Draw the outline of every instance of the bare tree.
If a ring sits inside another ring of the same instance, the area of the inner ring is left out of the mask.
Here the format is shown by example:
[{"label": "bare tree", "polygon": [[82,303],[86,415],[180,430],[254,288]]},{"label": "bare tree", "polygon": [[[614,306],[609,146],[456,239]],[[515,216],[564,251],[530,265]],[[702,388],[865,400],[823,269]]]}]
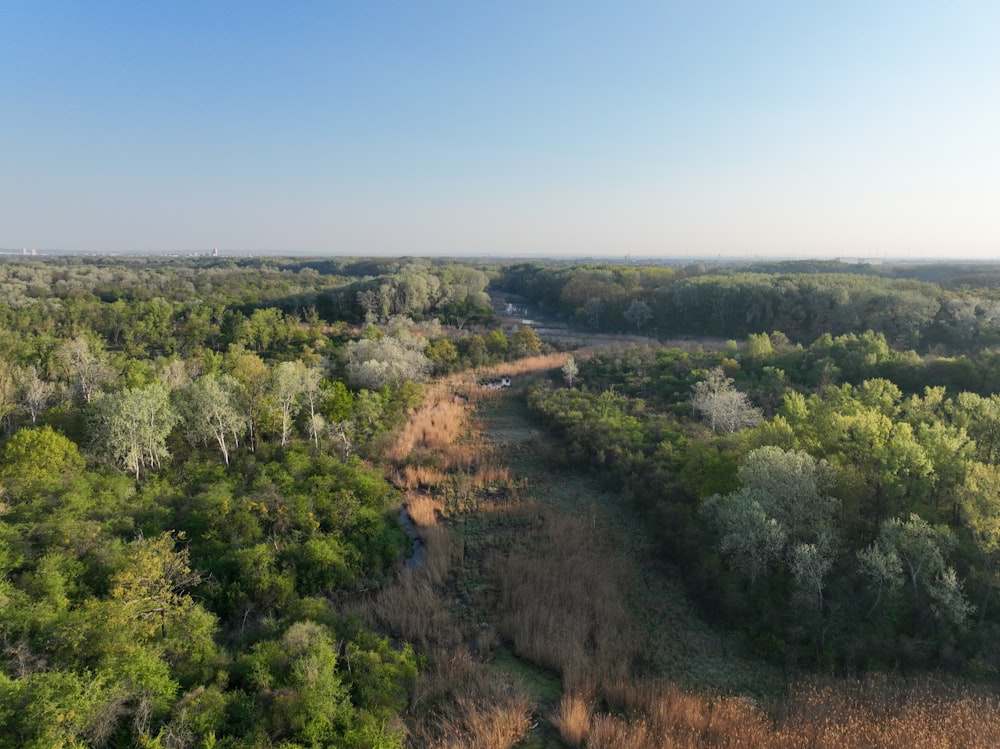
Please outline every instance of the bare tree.
[{"label": "bare tree", "polygon": [[720,366],[710,370],[704,380],[695,384],[692,389],[692,406],[694,411],[701,414],[713,431],[720,431],[730,434],[756,425],[762,417],[762,411],[750,403],[748,396],[735,388],[734,381],[726,376]]},{"label": "bare tree", "polygon": [[34,365],[16,370],[15,379],[19,399],[22,409],[29,415],[33,427],[37,422],[37,418],[48,405],[55,391],[55,384],[42,379]]},{"label": "bare tree", "polygon": [[574,357],[569,356],[561,369],[562,374],[566,382],[568,387],[573,388],[573,383],[579,371],[576,363]]},{"label": "bare tree", "polygon": [[114,373],[106,362],[102,352],[94,352],[85,337],[79,336],[60,345],[55,352],[55,360],[66,378],[85,402],[89,403],[94,395],[101,387],[114,379]]}]

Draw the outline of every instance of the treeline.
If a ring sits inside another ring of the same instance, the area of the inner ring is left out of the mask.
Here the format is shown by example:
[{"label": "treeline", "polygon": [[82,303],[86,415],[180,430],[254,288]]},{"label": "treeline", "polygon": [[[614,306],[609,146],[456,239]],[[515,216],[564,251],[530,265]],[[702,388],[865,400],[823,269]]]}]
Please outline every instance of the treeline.
[{"label": "treeline", "polygon": [[[784,336],[755,336],[747,346],[711,353],[689,353],[674,349],[635,348],[578,363],[572,389],[560,381],[531,390],[529,407],[563,438],[551,457],[593,470],[649,518],[666,554],[682,566],[691,593],[708,613],[744,635],[749,645],[789,664],[808,663],[851,670],[875,667],[946,665],[985,677],[1000,668],[1000,611],[995,596],[1000,514],[1000,397],[926,384],[906,393],[887,376],[896,356],[878,335],[826,337],[808,349],[789,344]],[[858,355],[862,340],[884,357]]]},{"label": "treeline", "polygon": [[462,327],[495,326],[496,320],[484,291],[488,283],[486,272],[466,265],[418,260],[382,264],[343,259],[339,261],[319,260],[312,264],[299,260],[267,258],[170,260],[138,258],[88,258],[14,259],[0,261],[0,329],[5,337],[0,346],[18,355],[17,348],[43,348],[51,338],[71,338],[87,331],[100,337],[108,349],[132,357],[192,355],[205,349],[222,350],[233,344],[276,357],[309,341],[305,338],[331,322],[385,322],[395,315],[415,319],[436,319]]},{"label": "treeline", "polygon": [[700,265],[676,269],[658,266],[550,266],[539,264],[521,264],[503,268],[496,285],[531,300],[542,309],[593,330],[644,333],[660,337],[699,336],[742,338],[751,333],[781,330],[793,341],[807,343],[826,333],[834,336],[873,330],[883,333],[894,347],[952,352],[992,346],[1000,342],[1000,297],[994,285],[984,282],[970,288],[966,269],[959,268],[942,283],[842,272],[737,272],[729,267],[707,271]]}]

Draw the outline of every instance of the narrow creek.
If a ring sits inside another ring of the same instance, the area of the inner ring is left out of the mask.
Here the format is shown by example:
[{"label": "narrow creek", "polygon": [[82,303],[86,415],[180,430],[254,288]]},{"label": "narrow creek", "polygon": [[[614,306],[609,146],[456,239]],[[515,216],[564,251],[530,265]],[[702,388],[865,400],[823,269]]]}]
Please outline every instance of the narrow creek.
[{"label": "narrow creek", "polygon": [[412,552],[404,561],[404,565],[406,569],[414,569],[419,567],[423,563],[425,554],[424,545],[409,514],[405,505],[400,508],[399,515],[399,519],[404,531],[412,541]]}]

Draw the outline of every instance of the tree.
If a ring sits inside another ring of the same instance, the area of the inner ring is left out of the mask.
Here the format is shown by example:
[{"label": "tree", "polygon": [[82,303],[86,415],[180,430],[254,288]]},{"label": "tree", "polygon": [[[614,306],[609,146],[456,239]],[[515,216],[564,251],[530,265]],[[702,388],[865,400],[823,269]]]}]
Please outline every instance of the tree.
[{"label": "tree", "polygon": [[509,345],[509,339],[503,330],[496,329],[489,332],[485,338],[485,343],[487,351],[491,354],[497,356],[503,356],[508,351]]},{"label": "tree", "polygon": [[206,374],[196,380],[182,392],[181,412],[187,438],[196,444],[214,440],[222,453],[225,464],[229,466],[229,446],[231,441],[238,446],[240,436],[246,430],[247,421],[236,404],[235,395],[237,384],[234,378],[228,375]]},{"label": "tree", "polygon": [[29,415],[33,427],[37,422],[37,418],[48,405],[55,391],[55,384],[42,379],[39,375],[36,367],[32,365],[15,371],[15,379],[19,399],[23,409]]},{"label": "tree", "polygon": [[130,471],[138,480],[144,470],[159,468],[169,457],[166,440],[170,432],[179,419],[179,415],[171,403],[166,389],[157,383],[145,388],[128,388],[108,394],[98,394],[90,404],[94,425],[94,443],[113,463]]},{"label": "tree", "polygon": [[705,502],[702,512],[719,533],[719,549],[732,565],[749,576],[753,585],[758,576],[780,560],[785,559],[802,592],[822,610],[824,579],[834,561],[836,541],[831,528],[831,517],[838,503],[828,492],[834,481],[833,469],[824,461],[817,461],[806,453],[767,446],[750,451],[739,469],[740,489],[725,496],[714,495]]},{"label": "tree", "polygon": [[733,566],[749,578],[751,586],[780,559],[787,541],[787,534],[783,527],[773,518],[768,517],[761,504],[762,496],[755,490],[744,488],[728,495],[713,495],[704,501],[701,511],[719,535],[719,551]]},{"label": "tree", "polygon": [[561,369],[563,376],[567,383],[568,387],[573,388],[573,383],[579,371],[574,358],[569,356]]},{"label": "tree", "polygon": [[884,589],[899,590],[902,586],[900,581],[884,581],[884,577],[896,569],[909,583],[912,606],[919,611],[928,608],[936,619],[950,621],[962,627],[974,608],[965,598],[955,570],[946,563],[945,555],[955,542],[948,528],[931,526],[915,513],[906,520],[891,518],[883,522],[877,539],[867,552],[859,553],[859,560],[866,575]]},{"label": "tree", "polygon": [[130,545],[127,554],[127,562],[110,580],[112,599],[121,603],[126,619],[138,622],[137,632],[142,637],[151,637],[158,629],[161,637],[167,637],[168,614],[176,617],[182,610],[192,607],[194,603],[187,591],[201,581],[201,575],[191,569],[188,548],[175,549],[177,543],[183,540],[183,534],[174,535],[169,531],[152,538],[137,537]]},{"label": "tree", "polygon": [[425,353],[434,366],[435,372],[440,373],[448,372],[458,358],[458,351],[455,345],[451,341],[446,338],[440,338],[428,344]]},{"label": "tree", "polygon": [[601,299],[594,297],[588,299],[584,306],[584,310],[589,326],[595,329],[599,328],[601,315],[603,311],[603,303]]},{"label": "tree", "polygon": [[536,332],[529,326],[524,326],[512,334],[510,340],[511,348],[515,355],[523,357],[539,353],[541,346],[541,341]]},{"label": "tree", "polygon": [[65,342],[56,349],[55,354],[56,362],[84,402],[89,403],[94,394],[102,387],[113,380],[114,376],[102,352],[94,352],[86,338],[79,336]]},{"label": "tree", "polygon": [[6,489],[7,493],[17,498],[38,492],[49,492],[83,473],[85,463],[75,443],[48,426],[21,430],[6,442],[0,454],[0,488]]},{"label": "tree", "polygon": [[648,305],[644,302],[640,300],[633,300],[630,305],[624,313],[625,320],[636,328],[636,332],[639,333],[641,329],[652,317],[652,313]]},{"label": "tree", "polygon": [[799,591],[804,599],[814,601],[816,610],[822,612],[824,604],[825,579],[834,562],[833,543],[829,535],[824,534],[817,543],[800,543],[792,547],[789,556],[789,567],[799,587]]},{"label": "tree", "polygon": [[976,546],[982,557],[986,583],[982,601],[980,605],[980,618],[984,617],[992,591],[997,587],[998,565],[1000,561],[1000,467],[978,463],[973,463],[960,490],[960,501],[962,518],[971,535]]},{"label": "tree", "polygon": [[751,404],[746,394],[736,390],[734,381],[726,376],[720,366],[708,371],[705,379],[695,384],[692,389],[692,407],[696,413],[701,413],[713,431],[722,431],[728,434],[756,425],[762,417],[761,410]]},{"label": "tree", "polygon": [[0,358],[0,426],[7,426],[10,413],[15,410],[16,393],[15,370],[6,360]]},{"label": "tree", "polygon": [[816,541],[820,534],[831,530],[832,514],[839,505],[839,501],[828,494],[834,485],[835,474],[831,466],[824,460],[817,460],[805,452],[783,450],[777,447],[767,446],[749,452],[737,473],[742,485],[757,492],[763,501],[762,507],[769,517],[775,518],[785,529],[791,539],[801,541]]},{"label": "tree", "polygon": [[309,413],[309,433],[318,449],[319,443],[319,435],[325,427],[325,420],[319,410],[324,393],[323,386],[323,371],[318,367],[306,367],[302,373],[302,395]]},{"label": "tree", "polygon": [[238,384],[233,395],[246,420],[248,431],[248,444],[251,452],[255,451],[259,443],[262,423],[271,406],[271,373],[264,361],[257,355],[246,351],[238,347],[231,347],[227,357],[227,370]]},{"label": "tree", "polygon": [[280,412],[281,424],[281,446],[284,447],[287,443],[293,419],[297,414],[301,406],[299,399],[303,392],[305,385],[304,380],[306,369],[300,360],[293,362],[283,362],[277,365],[272,371],[270,390]]},{"label": "tree", "polygon": [[346,366],[347,377],[354,386],[375,390],[387,385],[397,387],[407,380],[418,381],[423,379],[430,370],[430,363],[423,351],[423,342],[419,339],[407,337],[386,336],[377,340],[363,339],[350,342],[345,348]]}]

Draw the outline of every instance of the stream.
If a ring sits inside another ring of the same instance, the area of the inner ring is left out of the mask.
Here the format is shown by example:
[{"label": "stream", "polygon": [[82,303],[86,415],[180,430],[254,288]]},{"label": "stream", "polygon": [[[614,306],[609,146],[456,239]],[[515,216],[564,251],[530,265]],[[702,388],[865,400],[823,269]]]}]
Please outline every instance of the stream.
[{"label": "stream", "polygon": [[405,569],[414,569],[418,567],[423,563],[424,557],[424,546],[422,541],[417,533],[416,528],[409,515],[407,508],[404,505],[399,512],[399,519],[405,533],[411,538],[413,545],[412,553],[405,559],[404,563]]}]

